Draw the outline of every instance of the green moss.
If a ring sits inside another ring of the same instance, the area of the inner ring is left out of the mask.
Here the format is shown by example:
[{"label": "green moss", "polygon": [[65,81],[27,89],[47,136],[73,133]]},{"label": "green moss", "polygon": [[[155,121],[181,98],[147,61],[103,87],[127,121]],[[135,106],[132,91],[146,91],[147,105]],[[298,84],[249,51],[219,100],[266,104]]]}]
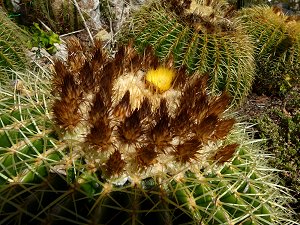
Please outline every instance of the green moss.
[{"label": "green moss", "polygon": [[[290,113],[284,112],[279,108],[271,109],[253,122],[257,122],[258,136],[265,139],[265,146],[269,153],[271,153],[273,157],[268,160],[271,166],[281,170],[280,174],[282,185],[293,190],[292,194],[294,195],[298,202],[291,205],[293,206],[300,215],[300,207],[299,203],[300,199],[300,176],[299,172],[300,164],[300,117],[299,104],[293,105],[291,101],[286,107]],[[293,100],[295,103],[299,103],[300,97],[298,92],[297,97]]]}]

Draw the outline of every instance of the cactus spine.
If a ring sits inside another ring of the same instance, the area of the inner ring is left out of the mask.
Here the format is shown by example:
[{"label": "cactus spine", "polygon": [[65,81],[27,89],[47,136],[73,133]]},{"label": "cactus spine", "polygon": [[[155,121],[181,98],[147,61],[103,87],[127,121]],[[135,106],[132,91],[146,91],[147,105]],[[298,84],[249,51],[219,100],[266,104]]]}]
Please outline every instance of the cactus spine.
[{"label": "cactus spine", "polygon": [[[230,99],[227,94],[212,97],[207,94],[206,85],[208,77],[187,76],[184,67],[176,71],[170,58],[161,64],[148,47],[143,55],[138,55],[130,46],[120,48],[113,59],[109,59],[98,43],[95,49],[88,51],[75,39],[69,41],[69,55],[66,63],[56,61],[51,87],[47,79],[43,82],[24,82],[23,89],[15,87],[14,94],[8,91],[2,92],[0,115],[2,127],[0,131],[1,143],[0,156],[1,168],[0,206],[3,217],[2,221],[8,224],[17,221],[28,224],[59,224],[63,221],[68,223],[101,224],[278,224],[286,223],[297,224],[288,220],[283,211],[283,191],[275,185],[272,174],[260,165],[258,152],[235,122],[225,111]],[[50,100],[46,98],[50,92],[54,95]],[[36,83],[40,85],[38,89],[34,89]],[[40,75],[35,79],[42,79]],[[163,90],[160,85],[163,81]]]},{"label": "cactus spine", "polygon": [[140,50],[144,50],[146,46],[151,45],[155,50],[156,55],[161,58],[167,58],[173,55],[176,67],[186,66],[189,72],[202,74],[207,72],[210,74],[209,81],[210,90],[214,93],[217,94],[225,90],[229,92],[233,98],[232,102],[236,104],[240,103],[250,90],[254,76],[254,70],[253,47],[249,38],[240,25],[239,21],[231,18],[232,10],[224,1],[206,1],[202,0],[192,1],[188,4],[175,0],[173,1],[162,1],[163,3],[156,1],[152,1],[133,14],[133,18],[129,25],[131,29],[125,28],[124,34],[120,36],[122,40],[123,36],[134,39],[136,45]]},{"label": "cactus spine", "polygon": [[[10,20],[6,14],[0,9],[0,68],[10,70],[8,69],[17,70],[21,70],[27,67],[27,62],[26,58],[25,53],[26,44],[29,44],[29,39],[25,31],[22,30]],[[2,75],[0,76],[0,83],[2,79]]]}]

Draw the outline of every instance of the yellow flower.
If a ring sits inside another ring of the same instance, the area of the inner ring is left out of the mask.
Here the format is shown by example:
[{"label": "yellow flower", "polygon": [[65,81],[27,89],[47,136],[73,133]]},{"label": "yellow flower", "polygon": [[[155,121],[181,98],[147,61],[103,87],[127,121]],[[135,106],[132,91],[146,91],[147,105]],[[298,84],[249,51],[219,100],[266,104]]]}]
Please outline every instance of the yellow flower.
[{"label": "yellow flower", "polygon": [[172,82],[175,76],[175,73],[170,69],[162,67],[158,67],[157,69],[152,69],[147,72],[146,76],[146,80],[159,90],[160,92],[164,92],[171,88]]}]

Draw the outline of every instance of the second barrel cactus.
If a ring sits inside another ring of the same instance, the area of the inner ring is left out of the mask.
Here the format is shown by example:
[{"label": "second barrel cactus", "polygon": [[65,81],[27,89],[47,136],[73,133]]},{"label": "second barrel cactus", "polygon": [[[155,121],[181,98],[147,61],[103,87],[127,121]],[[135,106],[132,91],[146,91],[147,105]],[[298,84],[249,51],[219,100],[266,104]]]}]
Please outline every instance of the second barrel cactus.
[{"label": "second barrel cactus", "polygon": [[239,12],[239,17],[243,22],[246,29],[255,45],[255,55],[257,70],[257,75],[254,90],[258,93],[271,94],[275,95],[284,94],[294,85],[300,83],[300,27],[299,18],[296,16],[286,16],[279,8],[264,6],[257,6],[250,8],[245,8]]},{"label": "second barrel cactus", "polygon": [[239,104],[249,92],[254,78],[254,71],[253,46],[250,39],[243,29],[239,20],[232,18],[234,9],[227,4],[226,1],[205,0],[181,1],[174,0],[172,1],[152,1],[133,13],[133,18],[128,25],[131,29],[126,29],[122,37],[133,38],[138,49],[144,50],[146,46],[151,45],[155,50],[156,55],[163,59],[172,56],[174,59],[176,67],[186,66],[187,70],[191,73],[197,72],[201,74],[208,72],[210,74],[209,81],[209,86],[211,91],[216,94],[225,90],[229,92],[233,98],[232,100],[234,104]]}]

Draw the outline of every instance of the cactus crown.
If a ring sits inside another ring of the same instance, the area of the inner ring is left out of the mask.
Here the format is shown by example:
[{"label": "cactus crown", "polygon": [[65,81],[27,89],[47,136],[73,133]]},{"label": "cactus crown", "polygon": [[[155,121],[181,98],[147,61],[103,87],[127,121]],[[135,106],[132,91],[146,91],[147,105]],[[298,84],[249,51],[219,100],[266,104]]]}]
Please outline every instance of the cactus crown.
[{"label": "cactus crown", "polygon": [[182,21],[188,24],[200,33],[209,33],[209,34],[225,32],[236,31],[236,28],[232,21],[228,19],[232,14],[234,7],[230,7],[225,1],[207,0],[188,0],[190,1],[172,0],[173,1],[164,0],[161,4],[170,11],[175,13]]},{"label": "cactus crown", "polygon": [[[67,221],[71,224],[208,224],[295,224],[287,218],[291,212],[282,206],[289,197],[276,183],[276,176],[261,162],[264,158],[255,146],[253,140],[248,140],[243,129],[239,130],[237,126],[226,136],[235,120],[222,117],[228,100],[226,93],[216,97],[209,97],[205,88],[207,77],[201,78],[197,75],[187,78],[184,68],[175,71],[171,58],[160,64],[148,47],[143,56],[138,56],[131,47],[121,48],[113,58],[108,58],[99,45],[91,51],[87,51],[75,38],[69,42],[69,54],[67,62],[56,61],[55,66],[56,73],[50,86],[48,72],[39,74],[16,74],[13,90],[9,82],[0,93],[0,206],[1,210],[0,221],[5,223],[40,224],[61,224]],[[236,142],[241,144],[235,154]],[[163,90],[160,85],[161,81],[165,81]],[[50,87],[54,96],[49,98]],[[231,163],[224,163],[230,159]]]},{"label": "cactus crown", "polygon": [[[224,144],[222,140],[227,136],[234,123],[234,119],[223,119],[222,115],[225,110],[230,99],[226,93],[216,97],[209,97],[206,91],[206,84],[208,76],[197,76],[189,77],[185,75],[185,69],[175,70],[171,59],[167,60],[158,68],[158,61],[151,49],[147,48],[143,56],[139,55],[130,47],[121,47],[112,60],[108,58],[99,45],[90,53],[85,52],[84,48],[75,38],[69,42],[69,55],[66,64],[59,61],[55,63],[55,76],[53,80],[53,85],[56,98],[53,105],[53,113],[56,124],[64,135],[64,139],[73,146],[73,157],[84,157],[91,170],[100,170],[106,179],[118,179],[126,177],[134,177],[139,170],[139,179],[156,176],[160,174],[178,174],[188,169],[196,171],[214,162],[222,163],[230,159],[238,144]],[[162,81],[167,83],[161,88],[158,83]]]}]

